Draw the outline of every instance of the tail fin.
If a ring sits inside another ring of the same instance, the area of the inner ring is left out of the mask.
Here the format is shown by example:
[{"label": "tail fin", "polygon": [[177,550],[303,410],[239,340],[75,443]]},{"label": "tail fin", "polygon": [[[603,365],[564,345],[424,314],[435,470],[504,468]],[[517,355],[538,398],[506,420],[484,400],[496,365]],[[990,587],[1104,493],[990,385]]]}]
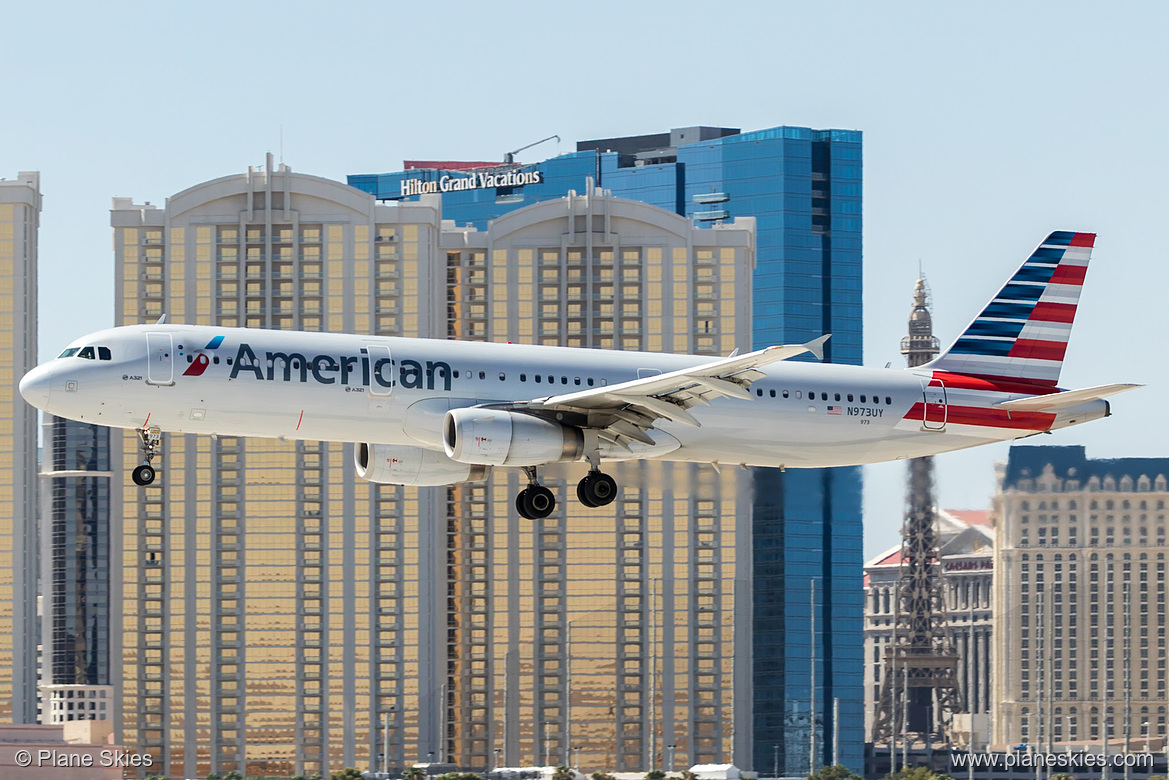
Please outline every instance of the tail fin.
[{"label": "tail fin", "polygon": [[1058,231],[1050,234],[1023,264],[1000,291],[948,349],[927,366],[931,369],[995,379],[1011,379],[1052,386],[1057,383],[1096,234]]}]

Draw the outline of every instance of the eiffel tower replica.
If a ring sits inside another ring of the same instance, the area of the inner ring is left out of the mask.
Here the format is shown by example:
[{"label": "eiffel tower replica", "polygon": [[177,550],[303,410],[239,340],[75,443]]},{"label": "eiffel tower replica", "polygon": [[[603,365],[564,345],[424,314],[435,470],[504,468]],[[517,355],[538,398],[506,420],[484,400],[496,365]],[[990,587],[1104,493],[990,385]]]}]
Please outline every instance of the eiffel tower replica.
[{"label": "eiffel tower replica", "polygon": [[[953,713],[961,711],[962,701],[957,677],[958,657],[950,640],[940,568],[937,561],[938,533],[935,513],[933,457],[909,459],[907,511],[902,528],[897,614],[893,630],[893,641],[887,646],[884,661],[885,673],[872,734],[874,744],[888,743],[904,734],[909,743],[921,742],[927,747],[949,740]],[[931,361],[939,352],[939,340],[933,336],[928,285],[923,275],[916,283],[908,336],[902,340],[901,349],[911,368]]]}]

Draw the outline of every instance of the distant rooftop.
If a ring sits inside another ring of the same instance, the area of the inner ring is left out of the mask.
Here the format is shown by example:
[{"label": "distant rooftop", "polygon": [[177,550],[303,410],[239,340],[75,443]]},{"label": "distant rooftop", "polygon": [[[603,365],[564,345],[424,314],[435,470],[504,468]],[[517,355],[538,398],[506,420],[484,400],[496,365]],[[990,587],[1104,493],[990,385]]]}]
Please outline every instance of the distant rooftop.
[{"label": "distant rooftop", "polygon": [[1018,487],[1020,481],[1040,477],[1050,465],[1055,476],[1062,480],[1072,478],[1083,484],[1094,477],[1104,480],[1110,477],[1118,482],[1127,476],[1135,482],[1143,476],[1154,482],[1159,475],[1169,476],[1169,457],[1149,458],[1087,459],[1085,446],[1014,446],[1010,450],[1003,486],[1004,490]]},{"label": "distant rooftop", "polygon": [[498,161],[445,161],[423,160],[404,160],[403,165],[403,170],[441,170],[462,171],[498,167],[505,163]]}]

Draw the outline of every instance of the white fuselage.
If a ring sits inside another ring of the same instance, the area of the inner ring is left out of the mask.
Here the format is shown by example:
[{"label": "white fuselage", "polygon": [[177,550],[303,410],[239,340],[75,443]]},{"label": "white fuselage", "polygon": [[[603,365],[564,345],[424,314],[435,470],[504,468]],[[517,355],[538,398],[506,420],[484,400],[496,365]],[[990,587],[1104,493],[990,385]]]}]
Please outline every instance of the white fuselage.
[{"label": "white fuselage", "polygon": [[[110,329],[78,339],[71,348],[94,347],[93,358],[66,356],[37,367],[20,386],[34,404],[63,417],[119,428],[157,428],[165,432],[408,445],[442,451],[441,424],[447,409],[494,403],[514,403],[619,383],[711,362],[707,357],[538,346],[178,325],[147,325]],[[668,460],[765,466],[816,467],[861,464],[928,455],[1027,435],[1107,415],[1107,404],[1100,401],[1075,413],[1012,415],[992,409],[993,403],[1028,395],[1025,389],[976,387],[940,379],[927,369],[880,369],[786,361],[769,365],[750,387],[751,399],[721,398],[691,410],[700,427],[660,419],[655,426],[680,444],[657,455],[653,451],[607,457],[661,457]]]}]

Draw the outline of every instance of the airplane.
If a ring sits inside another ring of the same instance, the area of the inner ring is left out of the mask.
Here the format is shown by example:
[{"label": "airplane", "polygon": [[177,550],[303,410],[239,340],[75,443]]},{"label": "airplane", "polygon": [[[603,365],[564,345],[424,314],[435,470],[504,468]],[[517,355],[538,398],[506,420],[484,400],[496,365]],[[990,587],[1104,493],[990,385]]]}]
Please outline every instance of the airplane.
[{"label": "airplane", "polygon": [[603,507],[617,498],[617,482],[601,470],[601,463],[639,459],[787,468],[846,466],[925,456],[1043,433],[1109,416],[1109,397],[1140,385],[1118,384],[1068,391],[1056,386],[1096,234],[1059,231],[1049,235],[947,350],[923,367],[880,369],[789,360],[807,352],[820,359],[827,335],[800,345],[775,346],[726,357],[220,327],[159,323],[111,328],[82,337],[22,378],[18,390],[31,405],[66,418],[139,432],[144,462],[131,473],[136,485],[150,485],[156,476],[152,463],[165,433],[352,442],[357,476],[375,483],[430,486],[481,480],[495,467],[520,467],[529,479],[514,501],[519,515],[536,520],[554,512],[556,496],[538,480],[538,467],[561,462],[588,462],[588,472],[577,486],[577,498],[588,507]]}]

